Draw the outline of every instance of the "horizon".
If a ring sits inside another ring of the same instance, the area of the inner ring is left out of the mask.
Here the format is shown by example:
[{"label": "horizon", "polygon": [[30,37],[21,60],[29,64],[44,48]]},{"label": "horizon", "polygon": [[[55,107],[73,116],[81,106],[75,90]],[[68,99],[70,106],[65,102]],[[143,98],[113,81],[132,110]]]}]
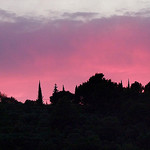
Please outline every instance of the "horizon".
[{"label": "horizon", "polygon": [[130,80],[130,84],[137,80],[145,86],[150,80],[150,65],[149,61],[150,55],[150,2],[147,0],[111,0],[111,2],[108,0],[92,0],[94,1],[86,0],[80,1],[69,0],[41,1],[32,0],[24,1],[14,0],[13,2],[10,0],[0,1],[0,67],[1,71],[0,76],[0,91],[16,98],[19,101],[23,102],[27,99],[37,99],[38,87],[38,82],[40,79],[44,99],[48,100],[52,93],[55,82],[58,86],[58,90],[61,90],[64,84],[66,90],[74,92],[75,86],[87,81],[90,77],[99,72],[104,74],[104,77],[118,83],[122,80],[124,86],[127,86],[128,80]]},{"label": "horizon", "polygon": [[[136,81],[132,82],[131,83],[130,79],[128,79],[126,84],[123,84],[125,83],[121,80],[120,82],[116,82],[109,78],[106,78],[104,74],[104,78],[107,80],[111,80],[111,82],[116,83],[118,84],[122,82],[122,84],[123,88],[127,88],[128,86],[128,82],[130,85],[130,86],[135,82],[139,82],[135,80]],[[26,100],[30,100],[37,101],[38,97],[39,83],[41,85],[42,84],[41,81],[41,80],[38,81],[37,92],[37,98],[35,99],[31,99],[31,98],[23,100],[24,101],[17,99],[15,99],[19,102],[22,102],[23,104]],[[45,99],[43,93],[42,86],[41,87],[43,100],[44,105],[45,104],[50,104],[50,96],[52,96],[53,92],[52,90],[52,92],[49,96],[49,98],[47,99]],[[62,85],[61,89],[60,87],[59,89],[58,84],[56,84],[57,86],[58,91],[63,91],[63,86],[66,92],[67,91],[68,91],[74,94],[75,92],[75,88],[77,87],[74,87],[73,91],[69,90],[66,90],[65,85]],[[89,80],[91,77],[97,75],[95,74],[100,74],[100,72],[98,73],[96,73],[91,76],[85,81],[84,81],[78,85],[75,86],[79,86],[88,81],[89,81]],[[6,94],[8,93],[1,93],[4,94],[7,96],[10,97],[14,97],[15,98],[13,95],[9,96]],[[145,87],[146,83],[144,86],[143,84],[141,85]],[[147,85],[149,83],[148,81]],[[54,88],[53,89],[54,91]]]}]

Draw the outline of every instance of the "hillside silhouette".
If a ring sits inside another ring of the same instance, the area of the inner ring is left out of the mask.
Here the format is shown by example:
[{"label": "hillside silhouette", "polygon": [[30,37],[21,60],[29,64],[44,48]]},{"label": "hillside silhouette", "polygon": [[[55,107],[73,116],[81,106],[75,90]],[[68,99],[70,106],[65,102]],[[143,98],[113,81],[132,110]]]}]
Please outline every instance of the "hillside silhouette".
[{"label": "hillside silhouette", "polygon": [[136,81],[130,85],[130,81],[128,81],[128,86],[124,87],[121,81],[117,83],[105,78],[103,73],[96,73],[95,75],[89,78],[89,80],[75,87],[75,93],[73,93],[66,91],[63,85],[62,91],[58,91],[56,83],[54,86],[54,90],[50,99],[51,104],[49,105],[43,104],[42,89],[39,81],[38,94],[37,100],[28,100],[24,103],[18,102],[14,97],[8,97],[4,94],[0,93],[0,150],[49,150],[94,150],[149,150],[150,148],[150,82],[144,86],[140,83]]}]

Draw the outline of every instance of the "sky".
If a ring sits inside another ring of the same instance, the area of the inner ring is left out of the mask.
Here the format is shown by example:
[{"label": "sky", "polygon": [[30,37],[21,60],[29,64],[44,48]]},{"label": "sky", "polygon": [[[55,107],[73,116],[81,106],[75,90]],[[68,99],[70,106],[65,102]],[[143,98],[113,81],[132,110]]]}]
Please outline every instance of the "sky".
[{"label": "sky", "polygon": [[74,92],[75,86],[83,83],[96,73],[104,73],[106,79],[112,79],[113,82],[118,82],[123,81],[123,85],[127,86],[128,78],[132,84],[135,80],[145,85],[150,81],[150,65],[149,61],[150,55],[150,0],[64,0],[1,0],[0,1],[0,83],[0,91],[6,95],[15,97],[19,101],[23,102],[27,99],[36,100],[38,92],[38,82],[41,81],[41,87],[42,89],[44,102],[49,102],[49,98],[52,94],[55,82],[58,86],[58,90],[62,90],[62,86],[64,85],[66,90]]}]

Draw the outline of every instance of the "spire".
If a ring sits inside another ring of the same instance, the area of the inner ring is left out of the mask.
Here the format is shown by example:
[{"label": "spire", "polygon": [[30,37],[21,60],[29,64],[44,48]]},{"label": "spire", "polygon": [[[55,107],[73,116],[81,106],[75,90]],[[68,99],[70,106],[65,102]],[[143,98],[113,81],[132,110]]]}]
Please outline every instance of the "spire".
[{"label": "spire", "polygon": [[39,84],[38,95],[37,103],[40,105],[42,105],[43,104],[43,100],[41,88],[40,82],[39,80]]}]

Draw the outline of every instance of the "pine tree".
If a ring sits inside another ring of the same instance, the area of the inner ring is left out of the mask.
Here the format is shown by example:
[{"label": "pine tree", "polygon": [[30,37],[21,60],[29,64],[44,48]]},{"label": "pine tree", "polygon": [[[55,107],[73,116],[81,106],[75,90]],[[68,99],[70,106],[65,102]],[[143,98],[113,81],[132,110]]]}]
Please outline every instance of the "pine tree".
[{"label": "pine tree", "polygon": [[43,100],[41,88],[40,82],[39,80],[39,84],[38,95],[37,103],[40,105],[42,105],[43,104]]},{"label": "pine tree", "polygon": [[58,88],[57,85],[58,84],[55,84],[53,94],[54,92],[54,94],[58,92],[58,89],[56,88]]},{"label": "pine tree", "polygon": [[58,96],[59,92],[57,88],[57,84],[55,84],[52,96],[50,97],[50,101],[52,104],[56,104],[58,101]]}]

